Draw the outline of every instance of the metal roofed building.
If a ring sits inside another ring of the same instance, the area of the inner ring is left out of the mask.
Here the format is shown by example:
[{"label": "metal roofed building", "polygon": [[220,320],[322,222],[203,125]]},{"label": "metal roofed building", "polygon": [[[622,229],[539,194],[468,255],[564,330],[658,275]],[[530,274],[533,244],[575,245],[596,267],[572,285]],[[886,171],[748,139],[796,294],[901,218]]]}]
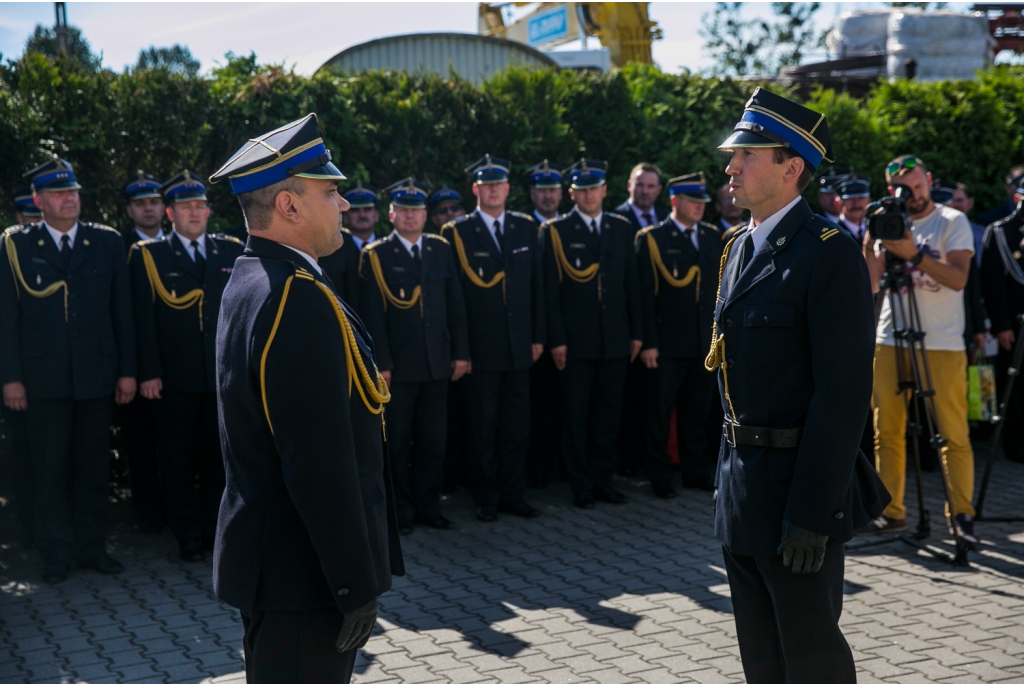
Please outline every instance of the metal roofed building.
[{"label": "metal roofed building", "polygon": [[558,66],[551,57],[522,43],[510,40],[465,33],[418,33],[379,38],[347,48],[324,63],[320,68],[350,73],[386,69],[404,70],[411,74],[419,72],[447,74],[450,68],[476,85],[509,65],[545,68]]}]

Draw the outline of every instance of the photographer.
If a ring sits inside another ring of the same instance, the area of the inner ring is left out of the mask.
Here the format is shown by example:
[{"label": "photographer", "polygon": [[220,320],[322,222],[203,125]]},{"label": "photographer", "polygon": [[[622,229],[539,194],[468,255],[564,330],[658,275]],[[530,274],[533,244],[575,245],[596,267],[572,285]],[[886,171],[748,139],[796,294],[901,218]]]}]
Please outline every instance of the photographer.
[{"label": "photographer", "polygon": [[[885,168],[890,195],[895,195],[897,186],[902,186],[912,224],[901,239],[877,241],[870,233],[862,245],[874,289],[877,293],[885,268],[885,252],[905,262],[912,277],[934,390],[937,428],[946,442],[941,452],[948,474],[952,512],[965,535],[973,537],[972,506],[974,467],[967,421],[967,387],[966,358],[963,337],[965,318],[962,291],[967,283],[970,263],[974,250],[973,237],[967,217],[960,211],[933,203],[931,196],[932,177],[919,157],[904,154]],[[904,394],[900,392],[891,303],[884,297],[876,332],[873,397],[876,469],[892,496],[892,503],[862,534],[898,533],[906,529],[904,498],[906,474],[906,407]],[[908,298],[907,292],[898,292],[897,297]]]}]

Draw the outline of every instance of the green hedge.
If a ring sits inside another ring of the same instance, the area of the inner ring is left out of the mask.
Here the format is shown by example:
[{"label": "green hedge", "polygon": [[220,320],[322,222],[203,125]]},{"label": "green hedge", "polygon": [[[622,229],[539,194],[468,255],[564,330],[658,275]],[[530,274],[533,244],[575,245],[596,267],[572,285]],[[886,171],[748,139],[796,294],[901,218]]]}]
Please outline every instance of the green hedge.
[{"label": "green hedge", "polygon": [[[83,73],[69,64],[33,54],[0,67],[0,217],[13,221],[12,194],[22,183],[21,174],[55,151],[73,162],[83,185],[84,217],[125,226],[123,187],[139,168],[165,178],[185,166],[207,176],[247,139],[315,110],[339,167],[350,177],[383,186],[408,175],[453,184],[471,197],[462,169],[486,152],[514,160],[513,206],[526,210],[524,170],[544,157],[567,164],[582,154],[610,161],[609,206],[624,200],[627,171],[639,160],[653,161],[669,176],[703,169],[715,185],[724,181],[724,155],[715,149],[736,121],[753,84],[687,74],[669,75],[649,66],[635,65],[605,74],[511,68],[478,87],[459,77],[377,72],[343,75],[322,72],[308,79],[274,66],[258,65],[255,57],[228,57],[227,63],[205,78],[183,76],[159,68]],[[863,101],[829,91],[814,92],[807,104],[827,114],[839,163],[850,164],[874,177],[874,193],[884,192],[881,167],[896,154],[912,152],[922,156],[937,176],[965,182],[975,190],[980,207],[1003,202],[1002,177],[1008,167],[1023,160],[1021,118],[1024,105],[1024,69],[999,67],[970,82],[923,83],[903,81],[879,84]],[[240,212],[226,185],[210,189],[216,228],[239,224]]]}]

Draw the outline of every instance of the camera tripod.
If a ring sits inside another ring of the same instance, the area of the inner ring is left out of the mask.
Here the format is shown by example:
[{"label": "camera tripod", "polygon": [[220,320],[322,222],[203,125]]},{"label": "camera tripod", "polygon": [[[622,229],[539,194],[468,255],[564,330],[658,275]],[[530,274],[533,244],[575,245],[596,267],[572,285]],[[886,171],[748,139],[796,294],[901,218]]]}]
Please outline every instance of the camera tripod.
[{"label": "camera tripod", "polygon": [[1005,413],[1010,400],[1015,380],[1020,373],[1021,365],[1024,360],[1024,313],[1017,316],[1019,326],[1013,354],[1007,374],[1007,381],[1003,393],[1002,401],[998,404],[997,413],[989,419],[994,428],[990,441],[989,451],[986,466],[978,496],[975,505],[975,521],[1002,522],[1013,522],[1024,521],[1024,517],[1020,516],[1012,517],[982,517],[983,506],[1005,420]]},{"label": "camera tripod", "polygon": [[[904,535],[897,538],[942,560],[958,565],[967,565],[967,552],[977,545],[977,541],[965,535],[954,517],[951,506],[949,472],[940,450],[948,443],[942,436],[938,423],[934,397],[935,393],[921,325],[912,276],[907,270],[905,261],[887,252],[886,257],[886,270],[880,285],[888,298],[892,315],[898,384],[898,394],[904,394],[906,399],[908,426],[914,461],[919,518],[916,532],[912,535]],[[953,531],[956,553],[951,557],[946,553],[921,543],[931,535],[930,513],[925,504],[919,443],[922,433],[926,434],[930,445],[938,454],[947,526]],[[921,420],[921,405],[924,406],[924,425]]]}]

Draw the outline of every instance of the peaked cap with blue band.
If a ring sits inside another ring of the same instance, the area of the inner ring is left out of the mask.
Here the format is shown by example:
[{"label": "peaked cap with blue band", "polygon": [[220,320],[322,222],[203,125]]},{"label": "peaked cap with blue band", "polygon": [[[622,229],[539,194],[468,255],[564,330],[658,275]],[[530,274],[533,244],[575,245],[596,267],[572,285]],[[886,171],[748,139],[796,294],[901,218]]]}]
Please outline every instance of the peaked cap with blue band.
[{"label": "peaked cap with blue band", "polygon": [[34,202],[32,189],[30,187],[21,189],[15,193],[15,211],[27,217],[40,217],[42,213],[38,206]]},{"label": "peaked cap with blue band", "polygon": [[163,198],[160,190],[162,183],[159,179],[152,175],[145,173],[140,170],[136,178],[127,185],[125,190],[126,196],[129,201],[147,198]]},{"label": "peaked cap with blue band", "polygon": [[563,174],[570,180],[570,187],[576,189],[594,187],[604,184],[606,180],[607,164],[605,161],[582,158],[567,169]]},{"label": "peaked cap with blue band", "polygon": [[859,174],[851,174],[836,184],[837,193],[841,199],[847,199],[857,197],[870,197],[870,178]]},{"label": "peaked cap with blue band", "polygon": [[464,170],[470,177],[474,184],[483,184],[508,182],[511,163],[507,160],[491,156],[490,154],[486,154],[485,156]]},{"label": "peaked cap with blue band", "polygon": [[954,183],[936,179],[931,187],[930,192],[932,201],[937,204],[945,204],[951,201],[958,186]]},{"label": "peaked cap with blue band", "polygon": [[70,163],[54,154],[50,160],[23,174],[23,178],[29,179],[33,192],[38,192],[42,190],[61,190],[80,189],[81,187],[77,181]]},{"label": "peaked cap with blue band", "polygon": [[812,166],[816,170],[823,160],[834,161],[831,139],[825,116],[797,103],[758,87],[746,104],[743,116],[731,135],[718,148],[724,150],[759,147],[768,148],[790,148]]},{"label": "peaked cap with blue band", "polygon": [[564,167],[549,162],[546,158],[540,163],[535,165],[528,170],[530,185],[537,188],[548,188],[561,187],[563,178]]},{"label": "peaked cap with blue band", "polygon": [[374,207],[379,199],[379,195],[376,187],[368,183],[357,180],[357,181],[341,195],[349,204],[351,208]]},{"label": "peaked cap with blue band", "polygon": [[446,184],[443,184],[431,193],[427,203],[428,210],[432,211],[441,206],[449,204],[460,204],[462,201],[462,195]]},{"label": "peaked cap with blue band", "polygon": [[398,207],[419,208],[426,208],[428,185],[411,177],[407,177],[385,188],[383,192],[388,195],[392,204]]},{"label": "peaked cap with blue band", "polygon": [[315,113],[305,117],[249,141],[226,162],[210,179],[211,184],[228,179],[233,192],[237,195],[269,186],[294,176],[313,179],[342,180],[346,178],[331,162],[331,153],[326,149]]},{"label": "peaked cap with blue band", "polygon": [[831,165],[819,174],[816,179],[819,192],[835,193],[839,187],[853,172],[853,168],[843,166]]},{"label": "peaked cap with blue band", "polygon": [[197,175],[186,169],[167,181],[159,189],[166,202],[171,203],[193,200],[206,200],[206,186]]},{"label": "peaked cap with blue band", "polygon": [[707,192],[707,187],[705,178],[703,172],[697,172],[670,179],[668,183],[669,194],[672,196],[678,195],[697,202],[710,202],[711,199]]}]

